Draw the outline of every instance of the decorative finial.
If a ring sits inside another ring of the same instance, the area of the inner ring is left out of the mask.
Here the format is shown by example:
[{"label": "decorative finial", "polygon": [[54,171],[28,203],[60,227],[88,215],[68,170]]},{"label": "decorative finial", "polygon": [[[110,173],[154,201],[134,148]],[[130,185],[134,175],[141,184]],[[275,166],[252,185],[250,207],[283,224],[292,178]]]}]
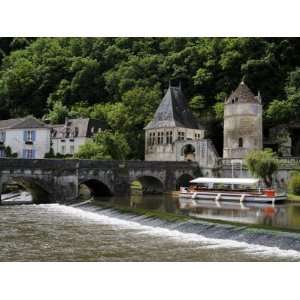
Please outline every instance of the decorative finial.
[{"label": "decorative finial", "polygon": [[258,91],[257,100],[258,98],[259,103],[262,103],[262,100],[260,91]]},{"label": "decorative finial", "polygon": [[242,77],[241,84],[246,84],[244,83],[245,79],[245,75]]}]

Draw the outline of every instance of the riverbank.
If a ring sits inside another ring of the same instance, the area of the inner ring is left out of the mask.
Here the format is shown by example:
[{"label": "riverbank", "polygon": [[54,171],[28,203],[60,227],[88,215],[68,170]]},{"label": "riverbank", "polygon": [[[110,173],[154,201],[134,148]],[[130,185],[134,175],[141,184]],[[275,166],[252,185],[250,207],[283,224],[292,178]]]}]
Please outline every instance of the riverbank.
[{"label": "riverbank", "polygon": [[300,202],[300,196],[298,195],[296,195],[292,193],[288,193],[288,201],[291,201]]}]

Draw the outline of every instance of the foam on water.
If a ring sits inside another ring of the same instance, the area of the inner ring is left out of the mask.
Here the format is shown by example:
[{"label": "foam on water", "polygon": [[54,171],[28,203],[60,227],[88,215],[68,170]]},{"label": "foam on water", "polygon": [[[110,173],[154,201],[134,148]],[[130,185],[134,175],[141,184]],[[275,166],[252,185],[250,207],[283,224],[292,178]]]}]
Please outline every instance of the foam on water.
[{"label": "foam on water", "polygon": [[79,208],[56,204],[46,205],[38,205],[50,211],[63,214],[70,216],[110,225],[117,227],[119,229],[132,229],[136,230],[136,234],[142,234],[156,236],[162,236],[170,239],[174,239],[179,242],[186,243],[192,242],[199,243],[201,248],[215,249],[220,248],[230,248],[245,252],[254,255],[267,256],[290,257],[297,259],[300,259],[300,252],[293,250],[284,250],[277,247],[272,247],[225,239],[208,238],[200,234],[188,233],[184,233],[177,230],[173,230],[161,227],[154,227],[141,224],[137,222],[124,220],[99,213],[86,211]]}]

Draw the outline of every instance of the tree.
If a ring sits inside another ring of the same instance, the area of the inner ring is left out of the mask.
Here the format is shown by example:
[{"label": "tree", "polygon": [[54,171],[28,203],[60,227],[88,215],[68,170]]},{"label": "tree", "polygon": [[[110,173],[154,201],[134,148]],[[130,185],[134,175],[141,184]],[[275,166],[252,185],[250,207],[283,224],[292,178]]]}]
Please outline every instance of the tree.
[{"label": "tree", "polygon": [[95,135],[94,140],[87,143],[81,146],[79,150],[75,155],[76,158],[87,159],[104,160],[109,159],[120,160],[124,160],[127,156],[130,150],[130,149],[124,136],[117,132],[112,132],[107,130],[102,132]]},{"label": "tree", "polygon": [[48,114],[44,116],[44,119],[50,121],[50,123],[55,124],[59,124],[64,123],[65,119],[65,118],[69,116],[70,112],[68,108],[62,104],[63,103],[59,101],[54,103],[52,110],[50,110]]},{"label": "tree", "polygon": [[262,179],[267,187],[271,187],[272,185],[272,175],[277,171],[279,164],[277,157],[272,151],[271,149],[267,149],[263,150],[254,150],[248,153],[246,157],[246,164],[248,168],[252,175],[256,176]]}]

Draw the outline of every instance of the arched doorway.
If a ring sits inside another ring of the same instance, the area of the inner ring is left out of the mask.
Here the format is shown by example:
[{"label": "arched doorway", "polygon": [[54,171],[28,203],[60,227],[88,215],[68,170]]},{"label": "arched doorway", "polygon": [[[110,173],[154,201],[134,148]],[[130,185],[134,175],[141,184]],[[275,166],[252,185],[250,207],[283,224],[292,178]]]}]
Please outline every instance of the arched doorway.
[{"label": "arched doorway", "polygon": [[189,161],[194,161],[195,159],[195,153],[196,151],[194,146],[190,144],[185,144],[187,145],[184,145],[181,151],[182,156],[184,156],[184,160]]},{"label": "arched doorway", "polygon": [[92,197],[109,197],[113,195],[112,191],[110,189],[107,185],[100,181],[96,179],[88,179],[90,180],[83,181],[79,186],[79,197],[84,199],[88,199]]}]

